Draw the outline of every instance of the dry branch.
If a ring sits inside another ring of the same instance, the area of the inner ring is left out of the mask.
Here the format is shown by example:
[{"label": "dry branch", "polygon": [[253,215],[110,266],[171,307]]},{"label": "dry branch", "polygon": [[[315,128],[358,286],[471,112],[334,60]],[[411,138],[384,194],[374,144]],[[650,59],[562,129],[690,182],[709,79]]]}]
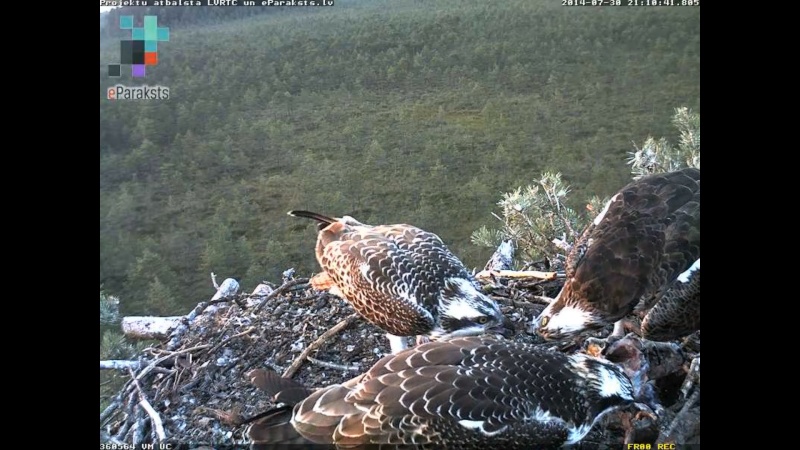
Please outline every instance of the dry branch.
[{"label": "dry branch", "polygon": [[557,276],[557,272],[525,271],[502,270],[496,271],[484,270],[475,275],[480,280],[489,280],[493,278],[504,278],[525,279],[532,278],[546,280],[554,280]]},{"label": "dry branch", "polygon": [[100,370],[127,370],[129,369],[136,370],[140,368],[142,364],[140,361],[122,360],[100,360]]},{"label": "dry branch", "polygon": [[302,351],[301,353],[283,373],[282,377],[287,378],[291,378],[311,353],[318,348],[328,340],[351,324],[359,317],[358,314],[354,313],[338,323],[324,333],[315,341]]},{"label": "dry branch", "polygon": [[361,367],[357,365],[353,365],[349,366],[320,360],[307,355],[306,359],[313,364],[324,367],[344,371],[357,372],[361,372]]},{"label": "dry branch", "polygon": [[128,316],[123,318],[121,324],[122,330],[126,337],[133,339],[150,340],[162,340],[167,338],[173,330],[179,326],[184,318],[184,316],[161,317],[143,316]]},{"label": "dry branch", "polygon": [[163,422],[158,414],[149,402],[138,381],[134,376],[134,370],[128,369],[140,399],[139,405],[146,411],[151,420],[154,429],[160,442],[164,442],[166,439],[166,435],[163,426]]}]

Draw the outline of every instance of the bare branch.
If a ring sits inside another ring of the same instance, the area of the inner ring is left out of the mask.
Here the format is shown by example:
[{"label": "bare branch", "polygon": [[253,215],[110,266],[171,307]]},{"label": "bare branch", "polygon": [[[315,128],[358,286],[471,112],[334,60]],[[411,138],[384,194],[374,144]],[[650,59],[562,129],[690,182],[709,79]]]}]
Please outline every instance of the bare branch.
[{"label": "bare branch", "polygon": [[136,370],[140,368],[143,362],[132,360],[100,360],[100,370]]},{"label": "bare branch", "polygon": [[354,322],[359,317],[358,314],[354,313],[338,323],[324,333],[315,341],[302,351],[301,353],[283,373],[282,377],[287,378],[291,378],[300,367],[306,359],[313,351],[317,349],[328,340]]},{"label": "bare branch", "polygon": [[356,372],[361,372],[361,367],[357,365],[353,365],[349,366],[320,360],[307,355],[306,359],[313,364],[324,367],[343,371]]},{"label": "bare branch", "polygon": [[529,278],[533,278],[547,280],[554,280],[557,276],[556,272],[526,271],[503,270],[495,271],[484,270],[475,275],[480,280],[488,280],[494,277],[521,279]]},{"label": "bare branch", "polygon": [[134,376],[134,370],[128,369],[140,399],[139,405],[145,410],[150,417],[154,428],[160,442],[164,442],[166,439],[166,435],[164,430],[163,423],[159,415],[153,408],[140,386],[138,380]]}]

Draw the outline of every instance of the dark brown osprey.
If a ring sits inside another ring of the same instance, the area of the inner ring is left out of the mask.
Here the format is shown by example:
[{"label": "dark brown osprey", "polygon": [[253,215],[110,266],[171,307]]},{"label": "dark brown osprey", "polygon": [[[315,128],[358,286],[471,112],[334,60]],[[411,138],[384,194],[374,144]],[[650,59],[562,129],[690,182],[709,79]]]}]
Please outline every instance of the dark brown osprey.
[{"label": "dark brown osprey", "polygon": [[[633,385],[620,368],[610,362],[582,354],[568,355],[528,344],[485,337],[467,337],[427,343],[381,359],[366,373],[346,382],[312,391],[281,378],[277,374],[258,369],[249,374],[255,384],[275,396],[275,401],[288,404],[252,418],[247,433],[254,449],[269,448],[276,444],[325,444],[338,448],[362,448],[367,445],[401,448],[431,449],[452,448],[485,450],[491,448],[515,449],[554,448],[582,440],[600,417],[616,408],[635,403]],[[649,407],[636,403],[641,412]]]},{"label": "dark brown osprey", "polygon": [[700,329],[700,269],[698,260],[693,266],[674,281],[656,304],[646,313],[641,326],[642,336],[647,339],[659,341],[671,340],[683,337]]},{"label": "dark brown osprey", "polygon": [[351,217],[333,218],[307,211],[290,211],[291,216],[310,218],[320,222],[315,255],[324,272],[312,277],[311,284],[318,289],[326,289],[349,302],[355,310],[372,323],[388,333],[393,354],[406,347],[404,336],[425,336],[435,339],[482,334],[491,331],[505,334],[508,323],[495,302],[481,292],[475,279],[458,258],[453,255],[437,235],[406,224],[382,225],[374,226],[361,223]]},{"label": "dark brown osprey", "polygon": [[[616,194],[583,233],[567,259],[567,277],[564,287],[555,300],[532,322],[529,332],[535,332],[547,339],[569,338],[587,329],[599,328],[619,320],[632,312],[640,301],[642,310],[648,309],[660,298],[674,280],[700,258],[700,170],[692,167],[677,171],[646,176],[627,185]],[[621,334],[621,327],[615,327],[615,334]]]}]

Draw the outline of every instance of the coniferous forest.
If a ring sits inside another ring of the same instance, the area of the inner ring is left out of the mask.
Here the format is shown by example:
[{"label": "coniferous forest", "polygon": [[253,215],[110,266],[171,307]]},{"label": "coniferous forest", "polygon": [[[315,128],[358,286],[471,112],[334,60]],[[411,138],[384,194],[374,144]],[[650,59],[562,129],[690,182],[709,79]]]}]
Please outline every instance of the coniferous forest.
[{"label": "coniferous forest", "polygon": [[[437,233],[469,267],[482,267],[494,249],[473,244],[469,236],[481,227],[497,227],[497,203],[505,193],[538,180],[543,172],[559,172],[570,187],[569,206],[582,211],[591,196],[608,196],[632,179],[625,157],[649,136],[678,140],[672,117],[678,106],[700,113],[700,12],[698,7],[563,7],[559,1],[395,0],[338,0],[333,8],[280,8],[210,14],[208,9],[142,8],[120,8],[107,17],[112,28],[119,15],[159,14],[159,23],[170,27],[170,42],[159,43],[157,64],[143,80],[107,77],[106,65],[119,61],[119,34],[100,31],[100,289],[119,297],[122,314],[182,314],[212,294],[208,273],[240,278],[244,289],[251,289],[262,280],[278,280],[289,266],[305,276],[319,270],[314,257],[315,230],[308,222],[285,215],[291,209],[307,209],[337,216],[349,214],[366,223],[410,223]],[[155,101],[108,101],[105,89],[117,83],[169,86],[170,99]]]}]

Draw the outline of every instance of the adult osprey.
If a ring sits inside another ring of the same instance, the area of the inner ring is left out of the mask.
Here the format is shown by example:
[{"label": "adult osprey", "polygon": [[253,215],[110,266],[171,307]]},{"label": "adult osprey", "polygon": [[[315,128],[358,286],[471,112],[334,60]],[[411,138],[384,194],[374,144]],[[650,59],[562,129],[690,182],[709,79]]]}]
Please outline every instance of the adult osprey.
[{"label": "adult osprey", "polygon": [[[700,257],[700,169],[687,168],[678,171],[647,176],[628,184],[612,197],[604,209],[587,228],[571,251],[567,261],[565,285],[557,297],[531,324],[528,332],[536,332],[547,340],[571,337],[587,329],[599,328],[619,320],[631,313],[641,300],[643,309],[647,309],[657,301],[674,280]],[[614,335],[621,334],[622,328],[617,326]]]},{"label": "adult osprey", "polygon": [[583,354],[568,355],[519,342],[474,336],[427,343],[381,359],[367,372],[342,384],[332,385],[314,391],[259,368],[248,375],[256,385],[275,396],[274,401],[286,404],[252,418],[247,433],[253,450],[277,444],[325,444],[339,448],[381,444],[396,445],[400,448],[436,449],[445,448],[473,449],[502,448],[507,449],[554,448],[582,440],[603,415],[617,408],[634,403],[642,412],[650,412],[635,400],[634,386],[619,367],[609,362]]},{"label": "adult osprey", "polygon": [[495,302],[481,292],[478,284],[460,260],[451,253],[437,235],[406,224],[372,226],[361,223],[351,217],[333,218],[307,211],[290,211],[291,216],[310,218],[320,222],[315,255],[324,272],[312,277],[311,284],[318,289],[326,289],[349,302],[358,313],[387,333],[393,354],[407,347],[404,336],[426,336],[435,340],[458,336],[478,335],[487,332],[505,333],[508,322]]}]

